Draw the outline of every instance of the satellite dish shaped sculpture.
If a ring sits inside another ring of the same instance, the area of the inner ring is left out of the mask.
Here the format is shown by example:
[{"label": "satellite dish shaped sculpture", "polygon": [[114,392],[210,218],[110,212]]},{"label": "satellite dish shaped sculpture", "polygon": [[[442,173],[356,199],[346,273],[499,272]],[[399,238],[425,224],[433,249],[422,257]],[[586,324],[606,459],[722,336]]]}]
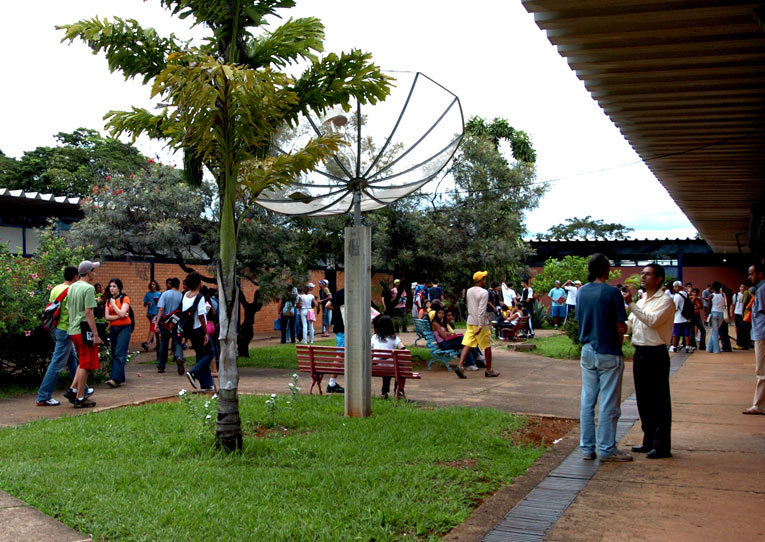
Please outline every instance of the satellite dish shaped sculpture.
[{"label": "satellite dish shaped sculpture", "polygon": [[356,224],[360,224],[360,213],[383,207],[417,190],[435,177],[446,165],[455,153],[464,134],[464,120],[461,105],[457,96],[422,73],[396,72],[394,86],[385,101],[362,109],[358,102],[355,111],[344,112],[341,108],[332,109],[322,118],[304,117],[296,129],[279,138],[275,145],[277,153],[289,153],[292,147],[302,147],[309,138],[332,132],[340,136],[345,143],[332,159],[313,171],[304,175],[288,187],[263,191],[256,202],[265,208],[282,214],[304,216],[329,216],[355,212]]},{"label": "satellite dish shaped sculpture", "polygon": [[[458,97],[422,73],[396,72],[394,86],[385,101],[362,109],[357,101],[355,111],[345,112],[341,107],[328,111],[323,118],[304,117],[295,128],[278,135],[274,146],[277,153],[289,153],[291,148],[301,148],[312,138],[330,133],[337,135],[345,143],[331,159],[286,187],[263,191],[255,201],[264,208],[286,215],[319,217],[354,213],[354,225],[345,229],[344,293],[342,306],[332,307],[343,315],[344,322],[343,343],[346,416],[361,417],[371,415],[371,350],[370,346],[371,260],[371,228],[362,225],[362,212],[381,208],[415,191],[436,177],[454,155],[464,135],[464,118]],[[341,301],[332,299],[333,305]]]}]

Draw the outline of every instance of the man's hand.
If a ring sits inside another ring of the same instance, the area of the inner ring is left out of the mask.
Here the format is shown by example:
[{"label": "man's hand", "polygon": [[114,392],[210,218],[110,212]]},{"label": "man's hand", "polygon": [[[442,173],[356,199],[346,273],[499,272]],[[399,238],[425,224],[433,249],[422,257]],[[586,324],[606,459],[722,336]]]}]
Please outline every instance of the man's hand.
[{"label": "man's hand", "polygon": [[625,303],[629,305],[632,301],[632,297],[631,292],[629,288],[626,288],[626,291],[623,292],[623,295]]},{"label": "man's hand", "polygon": [[94,345],[96,346],[104,344],[98,333],[94,333]]},{"label": "man's hand", "polygon": [[622,345],[623,343],[625,334],[627,333],[628,327],[626,323],[624,322],[617,322],[616,327],[617,325],[617,330],[621,340]]},{"label": "man's hand", "polygon": [[204,340],[203,344],[206,346],[209,342],[209,336],[206,332],[204,336]]}]

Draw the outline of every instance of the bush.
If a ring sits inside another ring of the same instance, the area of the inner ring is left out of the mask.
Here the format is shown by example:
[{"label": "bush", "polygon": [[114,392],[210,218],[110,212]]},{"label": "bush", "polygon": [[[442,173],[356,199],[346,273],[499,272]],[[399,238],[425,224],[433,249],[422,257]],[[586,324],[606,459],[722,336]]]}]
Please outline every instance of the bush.
[{"label": "bush", "polygon": [[581,352],[581,344],[579,340],[579,326],[578,322],[575,318],[575,310],[572,310],[569,315],[567,320],[564,326],[564,330],[566,334],[571,341],[578,352]]},{"label": "bush", "polygon": [[539,301],[535,300],[533,304],[533,308],[531,314],[532,322],[534,329],[542,328],[543,323],[547,321],[549,314],[548,308],[541,304]]},{"label": "bush", "polygon": [[14,385],[23,386],[39,384],[44,374],[51,355],[54,343],[49,334],[41,326],[29,331],[29,335],[24,334],[0,333],[0,381],[3,387]]}]

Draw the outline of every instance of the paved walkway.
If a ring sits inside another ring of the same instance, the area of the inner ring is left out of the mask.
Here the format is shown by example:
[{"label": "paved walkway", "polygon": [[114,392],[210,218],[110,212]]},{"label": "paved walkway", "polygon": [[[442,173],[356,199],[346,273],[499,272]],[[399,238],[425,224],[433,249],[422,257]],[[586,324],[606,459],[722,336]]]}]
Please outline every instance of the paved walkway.
[{"label": "paved walkway", "polygon": [[[673,436],[673,459],[650,461],[641,456],[632,464],[606,464],[598,470],[543,539],[553,542],[587,540],[691,540],[765,540],[765,416],[744,416],[739,413],[750,402],[754,386],[753,354],[747,351],[716,355],[694,353],[672,379],[674,417]],[[495,351],[495,368],[504,374],[496,379],[485,379],[482,372],[468,373],[468,379],[461,381],[442,367],[424,373],[422,380],[407,382],[408,398],[438,404],[482,405],[520,413],[578,418],[580,384],[578,363],[516,353],[497,347]],[[576,448],[578,436],[574,430],[515,483],[503,489],[476,509],[469,519],[446,536],[445,540],[481,540],[554,469]],[[158,375],[147,353],[128,369],[128,386],[114,390],[97,385],[97,410],[141,403],[176,394],[182,388],[189,389],[188,382],[173,371]],[[83,536],[0,492],[0,542],[24,539],[66,541],[83,541]],[[82,414],[66,405],[48,408],[35,407],[33,395],[1,401],[0,425],[16,425],[37,418]],[[243,368],[240,383],[240,393],[286,393],[292,370]],[[630,430],[621,445],[628,446],[640,442],[639,427]],[[630,363],[625,373],[624,398],[633,393]],[[492,540],[532,540],[509,532],[507,537]],[[255,345],[276,342],[273,338],[260,336]],[[404,341],[411,345],[414,335],[404,335]]]}]

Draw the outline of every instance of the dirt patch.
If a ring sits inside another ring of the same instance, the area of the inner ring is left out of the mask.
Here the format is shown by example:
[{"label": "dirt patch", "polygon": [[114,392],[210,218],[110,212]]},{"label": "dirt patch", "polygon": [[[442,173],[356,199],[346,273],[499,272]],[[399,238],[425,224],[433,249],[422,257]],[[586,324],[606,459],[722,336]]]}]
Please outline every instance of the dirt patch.
[{"label": "dirt patch", "polygon": [[473,469],[476,465],[476,459],[462,459],[462,460],[446,462],[436,462],[437,465],[444,466],[461,469]]},{"label": "dirt patch", "polygon": [[519,431],[515,432],[511,435],[512,442],[517,445],[538,446],[550,447],[558,440],[564,437],[571,429],[575,425],[576,421],[571,419],[563,418],[527,416],[527,425]]}]

